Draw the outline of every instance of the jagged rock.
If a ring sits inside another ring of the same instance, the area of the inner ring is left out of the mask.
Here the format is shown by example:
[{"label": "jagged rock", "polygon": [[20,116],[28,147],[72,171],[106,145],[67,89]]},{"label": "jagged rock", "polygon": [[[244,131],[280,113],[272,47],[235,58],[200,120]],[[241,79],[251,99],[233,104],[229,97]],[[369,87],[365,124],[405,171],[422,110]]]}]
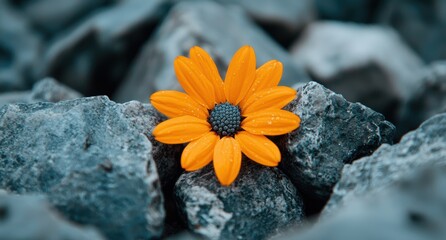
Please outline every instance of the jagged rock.
[{"label": "jagged rock", "polygon": [[0,92],[22,90],[29,88],[32,84],[35,68],[37,65],[39,60],[41,43],[39,39],[30,27],[28,22],[23,17],[23,16],[16,12],[4,1],[0,1]]},{"label": "jagged rock", "polygon": [[299,194],[293,185],[279,169],[261,166],[247,159],[243,159],[242,168],[237,180],[228,187],[221,186],[214,173],[211,165],[197,171],[184,173],[177,182],[175,188],[175,196],[181,212],[190,230],[211,239],[263,239],[290,225],[301,223],[304,216],[303,209],[303,204]]},{"label": "jagged rock", "polygon": [[50,46],[43,59],[38,73],[42,76],[53,76],[61,82],[86,95],[106,94],[111,95],[127,70],[142,44],[150,35],[155,24],[162,13],[161,0],[134,0],[130,1],[122,1],[112,7],[103,9],[87,19],[58,39]]},{"label": "jagged rock", "polygon": [[446,235],[446,193],[444,190],[446,186],[446,167],[434,168],[425,169],[414,175],[404,175],[405,179],[393,186],[374,194],[361,198],[349,203],[349,205],[342,208],[334,215],[322,220],[314,225],[310,230],[296,232],[281,236],[279,239],[284,240],[298,239],[300,240],[321,239],[344,240],[355,240],[359,239],[370,240],[392,240],[396,239],[415,240],[443,240]]},{"label": "jagged rock", "polygon": [[335,92],[342,94],[346,99],[352,102],[360,102],[373,109],[384,114],[388,118],[393,121],[401,106],[409,99],[417,88],[418,74],[423,68],[421,60],[404,44],[395,31],[385,27],[326,21],[312,24],[293,48],[292,53],[297,63],[305,68],[314,79]]},{"label": "jagged rock", "polygon": [[90,227],[84,227],[78,226],[66,221],[50,208],[48,203],[42,197],[30,195],[25,195],[21,196],[12,194],[8,194],[0,191],[0,239],[17,240],[27,239],[42,240],[54,239],[75,240],[100,240],[104,239],[96,230]]},{"label": "jagged rock", "polygon": [[74,99],[82,97],[82,95],[75,91],[59,83],[51,78],[46,78],[34,84],[32,91],[11,92],[0,94],[0,107],[7,104],[16,103],[23,103],[46,102],[58,102],[60,101]]},{"label": "jagged rock", "polygon": [[[292,62],[287,52],[279,46],[260,29],[252,23],[243,11],[235,6],[225,7],[213,2],[191,1],[193,2],[182,2],[174,6],[154,36],[143,49],[135,65],[114,97],[118,101],[122,102],[135,99],[144,102],[148,101],[148,95],[156,91],[166,89],[181,89],[174,74],[173,61],[178,55],[187,55],[190,48],[195,45],[199,45],[208,51],[215,61],[221,73],[225,72],[228,64],[236,50],[247,43],[255,48],[258,66],[271,59],[279,59],[284,65],[284,73],[281,85],[291,85],[297,82],[308,82],[307,76],[298,68]],[[212,28],[216,31],[208,31]]]},{"label": "jagged rock", "polygon": [[436,114],[446,112],[446,62],[442,61],[443,62],[436,62],[430,65],[420,73],[421,77],[420,86],[415,93],[410,99],[408,103],[400,117],[398,125],[403,133],[414,129],[419,126],[419,124],[428,119]]},{"label": "jagged rock", "polygon": [[401,179],[409,174],[413,171],[427,165],[446,165],[446,114],[440,114],[423,123],[418,129],[405,135],[398,144],[391,146],[386,144],[382,146],[370,156],[356,161],[352,164],[344,167],[341,178],[334,189],[331,197],[328,203],[324,209],[323,214],[327,215],[347,205],[355,198],[386,187]]},{"label": "jagged rock", "polygon": [[0,188],[16,193],[45,193],[50,201],[66,218],[78,223],[96,226],[108,239],[146,239],[161,236],[164,217],[163,198],[156,168],[152,154],[152,145],[145,135],[136,126],[135,115],[142,108],[140,103],[132,102],[124,104],[117,104],[104,97],[92,97],[54,103],[43,103],[8,105],[0,108]]},{"label": "jagged rock", "polygon": [[288,176],[303,195],[308,209],[319,210],[328,199],[334,186],[339,180],[343,166],[357,159],[370,154],[383,143],[391,143],[396,128],[389,122],[385,120],[384,116],[358,103],[351,103],[347,101],[340,95],[334,93],[317,83],[311,82],[297,89],[298,95],[286,108],[301,117],[301,124],[299,128],[281,139],[282,155],[282,160],[279,167]]},{"label": "jagged rock", "polygon": [[446,2],[442,0],[433,0],[429,1],[417,0],[407,0],[405,1],[384,1],[378,17],[378,22],[381,24],[385,24],[390,26],[397,30],[401,35],[416,51],[425,61],[430,62],[437,60],[444,60],[446,57],[446,47],[444,44],[444,40],[446,37],[446,31],[444,27],[446,23]]}]

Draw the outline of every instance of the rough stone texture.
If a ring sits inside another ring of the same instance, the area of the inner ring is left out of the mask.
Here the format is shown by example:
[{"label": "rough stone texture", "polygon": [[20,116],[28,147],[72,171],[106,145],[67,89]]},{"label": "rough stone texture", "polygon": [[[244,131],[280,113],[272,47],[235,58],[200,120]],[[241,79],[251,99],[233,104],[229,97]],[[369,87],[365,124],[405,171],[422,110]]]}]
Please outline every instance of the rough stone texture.
[{"label": "rough stone texture", "polygon": [[175,194],[178,205],[185,220],[190,230],[202,235],[211,239],[263,239],[290,225],[301,223],[303,216],[303,204],[299,194],[292,184],[281,171],[276,168],[268,168],[257,164],[247,159],[243,159],[242,168],[237,180],[229,187],[221,186],[214,174],[212,164],[198,171],[185,173],[180,177],[175,187]]},{"label": "rough stone texture", "polygon": [[311,24],[302,37],[292,49],[292,53],[297,63],[305,68],[314,79],[335,92],[342,94],[348,100],[354,102],[360,102],[385,115],[393,121],[400,106],[404,104],[417,88],[418,74],[422,69],[422,62],[402,41],[394,30],[385,27],[326,21]]},{"label": "rough stone texture", "polygon": [[446,186],[446,169],[443,165],[441,169],[436,168],[424,169],[413,177],[412,174],[405,175],[406,179],[391,187],[378,193],[370,195],[361,199],[357,199],[344,208],[335,215],[316,223],[309,231],[301,231],[292,233],[287,236],[282,236],[278,239],[285,240],[297,239],[302,240],[324,239],[341,240],[355,240],[359,239],[370,240],[393,240],[397,239],[412,240],[443,240],[446,235],[446,193],[444,190]]},{"label": "rough stone texture", "polygon": [[160,236],[164,218],[163,199],[155,164],[152,158],[152,145],[145,135],[136,129],[130,115],[142,107],[138,103],[117,104],[105,97],[91,97],[57,103],[43,103],[8,105],[0,109],[0,188],[16,193],[45,193],[51,203],[66,217],[74,222],[96,226],[109,239],[145,239]]},{"label": "rough stone texture", "polygon": [[[272,59],[279,59],[284,65],[284,73],[281,84],[286,85],[291,85],[299,81],[304,82],[308,81],[307,76],[298,68],[293,63],[287,53],[260,29],[252,23],[243,11],[235,6],[225,7],[213,2],[181,2],[174,7],[159,28],[156,34],[147,44],[142,51],[135,65],[114,97],[118,101],[122,102],[135,99],[144,102],[148,102],[148,94],[165,89],[181,89],[174,74],[173,61],[178,55],[187,55],[190,48],[195,45],[199,45],[208,51],[216,62],[221,74],[225,73],[228,64],[236,50],[247,44],[253,46],[256,52],[258,66]],[[209,31],[209,29],[218,29],[218,31]]]},{"label": "rough stone texture", "polygon": [[404,133],[419,126],[419,124],[436,114],[446,112],[446,61],[432,63],[423,71],[421,73],[421,77],[420,86],[408,103],[400,117],[398,126],[400,127],[400,131]]},{"label": "rough stone texture", "polygon": [[0,107],[7,104],[16,103],[23,103],[46,102],[57,102],[65,100],[69,100],[79,98],[83,96],[75,91],[59,83],[51,78],[46,78],[36,83],[31,91],[11,92],[0,94]]},{"label": "rough stone texture", "polygon": [[384,3],[379,14],[378,21],[382,24],[386,24],[396,29],[401,35],[418,53],[425,61],[430,62],[436,60],[444,60],[446,57],[446,47],[444,44],[444,40],[446,37],[446,32],[445,28],[446,22],[446,2],[442,0],[431,0],[429,1],[419,0],[394,1],[384,1]]},{"label": "rough stone texture", "polygon": [[122,1],[112,7],[103,9],[85,20],[55,41],[49,48],[44,57],[39,69],[40,76],[52,76],[65,84],[86,95],[106,94],[111,95],[122,78],[142,45],[150,35],[155,24],[162,13],[161,6],[161,0],[134,0],[130,1]]},{"label": "rough stone texture", "polygon": [[385,120],[384,116],[358,103],[351,103],[347,101],[340,95],[334,93],[317,83],[311,82],[298,89],[298,96],[286,108],[301,117],[301,126],[296,130],[282,138],[282,161],[279,167],[287,174],[304,196],[308,208],[320,209],[330,195],[334,186],[339,179],[343,166],[359,158],[370,154],[382,144],[391,142],[396,128],[389,122]]},{"label": "rough stone texture", "polygon": [[0,92],[19,90],[27,89],[31,86],[35,67],[38,63],[38,56],[39,58],[41,44],[40,40],[31,29],[28,22],[18,13],[9,7],[5,1],[0,1]]},{"label": "rough stone texture", "polygon": [[382,146],[370,156],[356,161],[352,164],[344,167],[341,178],[334,189],[331,197],[323,212],[325,215],[330,214],[335,211],[350,203],[352,199],[386,187],[406,176],[414,170],[426,165],[446,165],[446,114],[440,114],[423,123],[416,131],[411,132],[404,136],[398,144],[391,146],[386,144]]},{"label": "rough stone texture", "polygon": [[0,239],[17,240],[29,239],[38,240],[60,239],[69,240],[100,240],[104,239],[95,229],[88,227],[82,227],[74,225],[61,218],[59,214],[50,209],[49,205],[42,197],[29,195],[19,196],[0,191]]}]

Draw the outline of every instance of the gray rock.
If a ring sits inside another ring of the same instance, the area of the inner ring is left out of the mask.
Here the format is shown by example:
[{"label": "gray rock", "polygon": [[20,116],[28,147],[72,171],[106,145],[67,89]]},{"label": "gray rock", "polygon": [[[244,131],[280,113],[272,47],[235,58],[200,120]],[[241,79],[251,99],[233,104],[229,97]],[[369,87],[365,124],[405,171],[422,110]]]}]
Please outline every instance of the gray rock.
[{"label": "gray rock", "polygon": [[444,44],[444,40],[446,37],[445,23],[446,25],[446,2],[442,0],[433,0],[429,1],[417,0],[408,0],[404,1],[384,1],[378,17],[378,22],[381,24],[385,24],[390,26],[397,30],[401,35],[416,51],[425,61],[430,62],[437,60],[444,60],[446,57],[446,47]]},{"label": "gray rock", "polygon": [[228,187],[221,186],[214,173],[211,165],[197,171],[184,173],[177,182],[175,188],[176,199],[182,214],[190,230],[211,239],[263,239],[290,225],[297,224],[301,222],[304,215],[303,210],[303,204],[299,194],[293,185],[279,169],[261,166],[247,159],[243,159],[242,168],[237,180]]},{"label": "gray rock", "polygon": [[109,239],[146,239],[161,236],[164,217],[163,198],[156,168],[152,154],[152,145],[147,138],[135,125],[132,115],[142,108],[141,104],[134,102],[123,104],[117,104],[104,97],[90,97],[56,103],[43,103],[8,105],[0,108],[0,188],[16,193],[43,193],[47,195],[50,202],[66,217],[74,222],[96,226]]},{"label": "gray rock", "polygon": [[400,127],[400,131],[405,132],[412,130],[419,126],[419,124],[436,114],[446,112],[446,62],[442,61],[433,63],[427,67],[420,73],[421,77],[420,86],[415,93],[410,99],[400,117],[398,126]]},{"label": "gray rock", "polygon": [[42,197],[30,195],[24,195],[22,196],[0,192],[0,239],[17,240],[29,239],[40,240],[57,240],[61,239],[68,240],[100,240],[104,239],[96,230],[90,227],[81,227],[68,222],[59,216],[59,214],[50,209],[49,205]]},{"label": "gray rock", "polygon": [[32,84],[35,67],[37,66],[40,54],[41,42],[22,15],[15,11],[4,1],[0,1],[0,92],[22,90],[29,88]]},{"label": "gray rock", "polygon": [[155,162],[164,198],[164,205],[166,213],[163,236],[170,235],[182,230],[185,228],[179,220],[179,218],[173,197],[173,188],[180,175],[184,170],[181,168],[180,159],[183,148],[183,145],[171,145],[161,143],[155,140],[152,134],[153,128],[159,123],[167,119],[162,115],[149,104],[143,104],[133,101],[126,103],[125,115],[139,132],[144,134],[152,142],[152,155]]},{"label": "gray rock", "polygon": [[393,240],[397,239],[412,240],[443,240],[446,235],[446,193],[444,190],[446,186],[446,169],[443,165],[442,169],[434,168],[425,169],[414,175],[410,174],[405,176],[404,180],[399,182],[393,186],[374,194],[358,199],[343,208],[335,215],[316,223],[310,230],[291,233],[286,236],[281,236],[280,240],[289,240],[293,239],[306,240],[320,239],[345,240],[355,240],[359,239],[370,240]]},{"label": "gray rock", "polygon": [[[253,46],[256,52],[258,66],[271,59],[277,59],[284,64],[284,74],[281,84],[286,85],[291,85],[297,82],[307,82],[308,78],[301,70],[295,66],[286,52],[254,24],[250,20],[243,11],[235,6],[225,7],[213,2],[181,2],[174,7],[159,28],[156,34],[147,44],[142,51],[135,65],[114,97],[118,101],[122,102],[134,99],[144,102],[148,101],[148,95],[158,90],[171,89],[180,89],[174,73],[173,62],[178,55],[187,55],[190,48],[195,45],[199,45],[208,51],[215,61],[221,73],[226,72],[227,65],[238,48],[247,44]],[[219,29],[214,31],[209,29]]]},{"label": "gray rock", "polygon": [[399,109],[412,95],[417,88],[418,74],[422,69],[423,65],[420,59],[404,44],[395,31],[385,27],[326,21],[312,24],[292,49],[292,53],[297,63],[305,68],[314,79],[335,92],[342,94],[348,100],[354,102],[360,102],[373,109],[386,115],[390,120],[394,120]]},{"label": "gray rock", "polygon": [[86,95],[106,94],[110,96],[122,78],[142,45],[150,35],[154,26],[163,12],[161,8],[161,0],[148,1],[144,0],[134,0],[130,1],[122,1],[112,7],[103,9],[85,20],[62,36],[54,41],[46,52],[39,68],[40,77],[53,76],[61,82]]},{"label": "gray rock", "polygon": [[299,96],[286,107],[301,118],[301,124],[299,128],[286,136],[282,137],[282,160],[279,166],[288,176],[302,193],[309,209],[320,209],[330,195],[334,186],[339,180],[343,166],[357,159],[370,154],[383,143],[391,143],[396,128],[389,122],[385,120],[384,116],[358,103],[351,103],[347,101],[340,95],[334,93],[317,83],[310,82],[297,90]]},{"label": "gray rock", "polygon": [[386,187],[392,184],[406,176],[413,171],[427,165],[446,165],[446,114],[440,114],[423,123],[418,129],[405,135],[398,144],[391,146],[386,144],[382,146],[370,156],[356,161],[352,164],[344,167],[341,178],[334,189],[331,197],[323,212],[324,216],[330,214],[348,204],[355,198]]},{"label": "gray rock", "polygon": [[293,0],[283,0],[279,3],[274,0],[216,0],[223,4],[238,4],[258,23],[269,32],[271,36],[284,45],[288,45],[296,36],[305,27],[316,18],[316,14],[314,0],[301,0],[297,1]]},{"label": "gray rock", "polygon": [[51,78],[45,78],[34,85],[30,95],[31,101],[35,101],[54,102],[54,103],[66,100],[76,99],[77,98],[81,98],[82,96],[81,94],[73,90]]},{"label": "gray rock", "polygon": [[75,91],[59,83],[55,80],[51,78],[46,78],[34,84],[32,91],[10,92],[0,94],[0,107],[7,104],[16,103],[23,103],[46,102],[57,102],[65,100],[69,100],[79,98],[83,96]]}]

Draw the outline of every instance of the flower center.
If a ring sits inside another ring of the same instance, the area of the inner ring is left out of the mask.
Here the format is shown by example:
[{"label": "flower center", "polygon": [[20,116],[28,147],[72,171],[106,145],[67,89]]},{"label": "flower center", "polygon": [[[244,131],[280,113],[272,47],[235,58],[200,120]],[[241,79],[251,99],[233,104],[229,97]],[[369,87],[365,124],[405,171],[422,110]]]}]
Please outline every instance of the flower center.
[{"label": "flower center", "polygon": [[208,120],[209,124],[210,123],[213,130],[222,137],[225,136],[232,136],[239,131],[242,118],[241,116],[240,109],[238,106],[231,105],[231,104],[227,102],[225,103],[217,104],[210,112]]}]

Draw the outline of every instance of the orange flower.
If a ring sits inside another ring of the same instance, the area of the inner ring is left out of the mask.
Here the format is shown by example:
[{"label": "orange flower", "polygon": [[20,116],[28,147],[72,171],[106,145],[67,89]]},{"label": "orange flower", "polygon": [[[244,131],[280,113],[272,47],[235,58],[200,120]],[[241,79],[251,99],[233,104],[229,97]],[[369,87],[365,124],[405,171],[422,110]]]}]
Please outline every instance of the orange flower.
[{"label": "orange flower", "polygon": [[197,170],[207,165],[213,160],[214,169],[217,177],[222,185],[229,185],[237,178],[241,165],[242,153],[252,160],[260,164],[272,167],[277,166],[281,159],[280,152],[277,146],[264,135],[272,136],[286,134],[299,127],[300,118],[292,113],[281,109],[295,97],[296,91],[290,87],[278,86],[283,70],[282,64],[278,61],[274,60],[268,62],[256,70],[256,58],[253,48],[249,46],[244,46],[237,51],[230,63],[224,82],[222,81],[215,64],[209,55],[202,49],[196,46],[190,49],[190,58],[180,56],[175,59],[174,64],[175,72],[180,84],[186,93],[175,91],[159,91],[151,95],[150,99],[153,106],[162,113],[171,118],[159,124],[153,131],[156,140],[168,144],[178,144],[190,142],[185,148],[181,157],[181,166],[187,171]]}]

